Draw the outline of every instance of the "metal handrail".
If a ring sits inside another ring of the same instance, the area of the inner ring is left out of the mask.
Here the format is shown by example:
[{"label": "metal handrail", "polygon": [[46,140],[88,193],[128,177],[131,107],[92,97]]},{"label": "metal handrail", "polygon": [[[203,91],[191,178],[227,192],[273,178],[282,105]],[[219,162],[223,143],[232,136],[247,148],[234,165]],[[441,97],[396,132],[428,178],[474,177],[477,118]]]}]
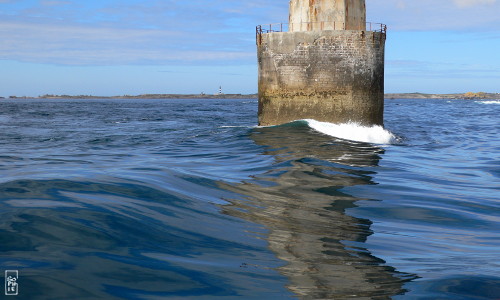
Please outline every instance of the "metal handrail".
[{"label": "metal handrail", "polygon": [[[291,23],[277,23],[262,25],[257,25],[256,30],[257,35],[262,34],[268,33],[289,31],[291,27],[292,28],[296,26],[303,27],[301,26],[307,25],[307,28],[311,28],[315,25],[319,24],[319,29],[322,30],[326,27],[334,28],[329,30],[345,30],[346,28],[345,23],[341,22],[333,22],[313,22]],[[380,23],[366,22],[366,31],[371,31],[385,33],[387,32],[387,25]]]}]

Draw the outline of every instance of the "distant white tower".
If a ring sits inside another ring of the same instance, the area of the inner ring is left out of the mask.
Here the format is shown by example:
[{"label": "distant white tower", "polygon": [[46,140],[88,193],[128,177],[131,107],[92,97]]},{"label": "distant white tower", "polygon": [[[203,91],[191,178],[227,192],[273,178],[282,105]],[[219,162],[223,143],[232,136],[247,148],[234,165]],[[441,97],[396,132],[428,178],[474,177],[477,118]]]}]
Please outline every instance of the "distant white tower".
[{"label": "distant white tower", "polygon": [[222,92],[222,88],[220,85],[219,89],[219,93],[217,94],[222,95],[223,93]]}]

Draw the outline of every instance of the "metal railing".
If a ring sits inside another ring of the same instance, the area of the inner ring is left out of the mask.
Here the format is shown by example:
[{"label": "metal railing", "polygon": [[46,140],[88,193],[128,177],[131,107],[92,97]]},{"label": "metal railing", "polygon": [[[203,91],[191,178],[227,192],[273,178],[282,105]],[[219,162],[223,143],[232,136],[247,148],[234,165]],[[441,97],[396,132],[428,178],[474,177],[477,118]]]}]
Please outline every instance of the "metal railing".
[{"label": "metal railing", "polygon": [[[256,32],[257,36],[268,33],[279,32],[293,31],[294,28],[298,28],[299,31],[322,30],[346,30],[346,24],[343,22],[315,22],[293,23],[278,23],[262,25],[258,25],[256,28]],[[377,23],[367,22],[365,28],[360,30],[379,32],[386,33],[387,29],[386,25],[381,23]]]}]

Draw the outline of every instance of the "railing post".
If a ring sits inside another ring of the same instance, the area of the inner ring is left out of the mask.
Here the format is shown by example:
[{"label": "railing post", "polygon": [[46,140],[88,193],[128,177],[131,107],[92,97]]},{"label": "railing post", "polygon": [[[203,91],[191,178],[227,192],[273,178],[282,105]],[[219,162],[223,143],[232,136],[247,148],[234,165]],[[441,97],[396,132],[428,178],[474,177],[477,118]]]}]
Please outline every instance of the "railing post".
[{"label": "railing post", "polygon": [[[332,29],[331,25],[333,22],[333,30],[346,30],[346,22],[338,22],[334,21],[328,22],[320,21],[322,22],[301,22],[295,24],[299,24],[299,30],[305,30],[307,31],[315,29],[325,30],[327,26],[329,31]],[[283,30],[294,31],[295,23],[271,23],[272,24],[258,25],[256,27],[256,34],[261,35],[265,33],[280,32],[285,32]],[[366,26],[362,29],[368,31],[373,31],[377,32],[386,33],[387,27],[385,24],[379,23],[366,22]],[[273,25],[276,27],[273,29]],[[318,25],[319,23],[319,29],[317,25]],[[336,24],[339,23],[339,25]]]},{"label": "railing post", "polygon": [[260,44],[261,30],[261,25],[258,25],[256,28],[256,43],[259,47]]}]

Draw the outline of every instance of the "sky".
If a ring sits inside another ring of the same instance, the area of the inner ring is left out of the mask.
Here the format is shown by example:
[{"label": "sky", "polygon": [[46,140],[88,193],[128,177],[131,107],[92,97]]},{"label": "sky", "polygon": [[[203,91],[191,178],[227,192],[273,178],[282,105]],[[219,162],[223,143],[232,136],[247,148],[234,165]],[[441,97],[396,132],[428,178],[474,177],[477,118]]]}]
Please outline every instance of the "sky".
[{"label": "sky", "polygon": [[[0,0],[0,96],[36,96],[48,94],[87,95],[135,95],[149,93],[217,93],[220,85],[225,93],[257,93],[257,64],[255,38],[255,25],[288,22],[288,0],[38,0]],[[385,89],[387,93],[414,92],[433,93],[500,92],[500,0],[367,0],[367,21],[386,24],[388,28],[386,47]]]}]

